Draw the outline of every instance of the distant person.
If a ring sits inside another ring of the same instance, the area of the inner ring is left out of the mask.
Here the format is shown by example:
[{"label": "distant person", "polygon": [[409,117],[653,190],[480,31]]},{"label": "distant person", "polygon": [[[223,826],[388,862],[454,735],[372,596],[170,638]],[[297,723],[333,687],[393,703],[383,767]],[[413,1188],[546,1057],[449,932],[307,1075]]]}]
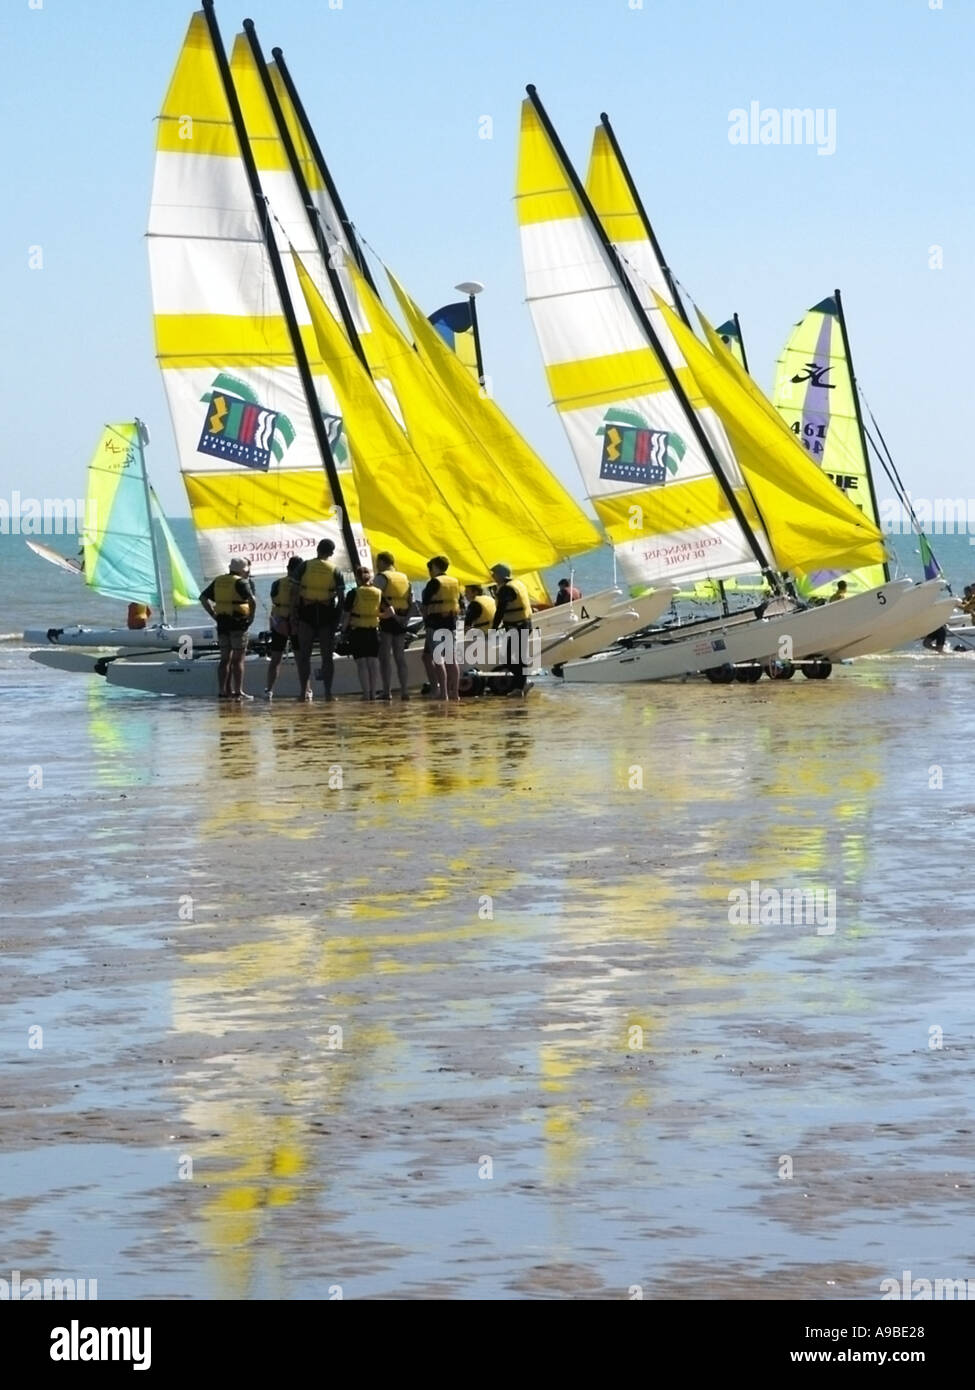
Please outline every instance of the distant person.
[{"label": "distant person", "polygon": [[370,567],[361,566],[355,572],[357,585],[344,596],[342,631],[348,635],[350,654],[355,661],[363,701],[374,701],[379,693],[381,678],[379,660],[379,634],[380,612],[383,601],[382,591],[374,585]]},{"label": "distant person", "polygon": [[330,538],[318,542],[316,558],[307,561],[295,588],[292,624],[296,627],[298,638],[297,660],[301,700],[312,701],[311,670],[314,647],[318,646],[321,654],[324,697],[327,702],[333,701],[334,646],[345,590],[344,578],[331,560],[336,546]]},{"label": "distant person", "polygon": [[847,597],[847,583],[844,579],[837,582],[835,589],[828,601],[830,603],[843,599]]},{"label": "distant person", "polygon": [[292,612],[304,563],[299,556],[291,556],[288,561],[286,575],[275,580],[270,589],[271,606],[270,623],[271,632],[270,643],[270,657],[267,674],[265,697],[269,701],[273,699],[273,693],[282,659],[289,642],[295,655],[298,643],[297,632],[292,622]]},{"label": "distant person", "polygon": [[[448,557],[439,554],[429,560],[427,566],[430,578],[421,595],[421,607],[426,628],[426,634],[423,657],[433,697],[447,701],[459,699],[459,683],[460,673],[456,648],[456,628],[460,605],[460,588],[458,580],[446,573],[450,563]],[[435,659],[435,652],[439,653],[440,659]]]},{"label": "distant person", "polygon": [[969,585],[964,588],[962,601],[960,605],[961,609],[970,617],[973,623],[975,623],[975,586]]},{"label": "distant person", "polygon": [[251,699],[243,690],[244,665],[247,641],[247,633],[256,612],[256,604],[252,586],[247,577],[249,566],[245,560],[236,557],[230,561],[227,573],[219,576],[200,593],[199,602],[216,623],[220,655],[218,678],[220,698],[231,698],[239,701]]},{"label": "distant person", "polygon": [[464,619],[465,630],[478,630],[486,632],[492,628],[497,606],[494,597],[486,593],[483,586],[475,584],[465,586],[464,593],[466,604]]},{"label": "distant person", "polygon": [[943,654],[945,645],[947,638],[947,624],[943,626],[924,637],[922,641],[922,646],[926,649],[935,651],[939,654]]},{"label": "distant person", "polygon": [[402,701],[409,701],[407,663],[405,654],[408,631],[408,621],[413,605],[413,595],[411,585],[406,574],[396,569],[394,555],[385,551],[376,555],[377,572],[373,582],[383,595],[379,633],[379,656],[382,687],[379,698],[385,701],[392,701],[392,668],[395,661]]},{"label": "distant person", "polygon": [[127,629],[132,630],[144,630],[147,626],[153,611],[149,605],[138,602],[132,602],[128,604],[127,617]]},{"label": "distant person", "polygon": [[530,655],[532,626],[532,612],[530,599],[527,588],[523,581],[512,578],[510,567],[503,564],[492,566],[491,573],[496,583],[496,610],[492,626],[506,629],[508,649],[506,665],[513,675],[513,689],[522,695],[526,694],[529,687],[527,672],[531,663]]},{"label": "distant person", "polygon": [[563,605],[582,598],[581,591],[570,583],[569,578],[563,578],[558,581],[558,588],[555,600],[555,606]]}]

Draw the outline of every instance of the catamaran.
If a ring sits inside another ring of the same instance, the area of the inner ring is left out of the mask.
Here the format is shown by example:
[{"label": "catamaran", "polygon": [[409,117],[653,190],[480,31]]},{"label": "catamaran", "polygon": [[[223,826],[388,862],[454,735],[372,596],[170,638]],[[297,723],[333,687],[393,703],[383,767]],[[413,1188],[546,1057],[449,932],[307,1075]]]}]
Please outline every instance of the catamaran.
[{"label": "catamaran", "polygon": [[180,625],[169,622],[157,526],[169,557],[173,609],[197,605],[199,588],[178,546],[149,480],[144,456],[149,432],[139,419],[105,427],[88,466],[86,507],[81,561],[65,557],[37,543],[27,542],[39,555],[78,575],[91,590],[106,597],[147,605],[160,615],[141,629],[63,625],[25,631],[23,640],[44,645],[30,656],[39,663],[65,670],[93,671],[92,649],[107,648],[169,650],[187,642],[202,646],[216,642],[214,625]]},{"label": "catamaran", "polygon": [[[446,552],[460,582],[482,582],[499,558],[526,574],[598,546],[603,539],[581,509],[463,367],[396,281],[392,283],[415,336],[411,343],[386,311],[368,276],[279,53],[273,69],[265,64],[252,24],[246,24],[228,61],[210,2],[194,17],[160,116],[149,241],[157,346],[205,573],[220,573],[235,552],[250,555],[253,573],[282,571],[289,554],[306,554],[313,540],[332,533],[340,565],[368,558],[369,548],[391,550],[409,578],[425,578],[428,556]],[[539,625],[543,651],[581,653],[660,617],[672,600],[673,586],[631,600],[616,590],[546,613]],[[118,660],[107,671],[112,684],[174,693],[216,693],[215,663],[194,653],[190,660]],[[347,678],[340,658],[334,691],[356,688],[351,661]],[[609,637],[596,640],[598,625],[612,616]],[[284,664],[277,690],[288,694],[290,677]]]},{"label": "catamaran", "polygon": [[814,659],[807,674],[826,674],[829,653],[868,639],[882,614],[906,595],[910,581],[892,581],[844,603],[806,610],[790,595],[790,578],[830,559],[847,567],[884,559],[883,536],[809,460],[777,416],[772,423],[716,355],[692,334],[637,195],[605,118],[597,131],[587,187],[578,178],[533,87],[523,108],[517,196],[527,294],[551,391],[594,506],[616,546],[622,568],[637,564],[684,582],[763,574],[774,597],[758,609],[651,633],[627,650],[565,665],[564,679],[587,682],[648,680],[745,663]]}]

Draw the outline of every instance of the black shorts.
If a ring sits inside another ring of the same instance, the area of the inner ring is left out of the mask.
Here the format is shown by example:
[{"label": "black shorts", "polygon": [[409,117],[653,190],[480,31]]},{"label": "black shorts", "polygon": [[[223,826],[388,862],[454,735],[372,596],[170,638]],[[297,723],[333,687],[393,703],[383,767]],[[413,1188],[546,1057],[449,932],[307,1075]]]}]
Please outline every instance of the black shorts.
[{"label": "black shorts", "polygon": [[272,630],[270,634],[269,649],[275,653],[286,651],[289,641],[292,645],[292,650],[295,650],[297,645],[297,638],[289,635]]},{"label": "black shorts", "polygon": [[356,659],[379,657],[379,641],[378,628],[349,628],[346,635],[349,643],[350,655]]}]

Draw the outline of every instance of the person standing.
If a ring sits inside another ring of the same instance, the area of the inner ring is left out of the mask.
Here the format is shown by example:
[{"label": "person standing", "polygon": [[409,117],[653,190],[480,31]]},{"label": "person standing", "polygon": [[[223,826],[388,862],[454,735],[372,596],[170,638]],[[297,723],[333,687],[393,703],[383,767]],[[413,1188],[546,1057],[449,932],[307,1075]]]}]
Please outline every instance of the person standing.
[{"label": "person standing", "polygon": [[409,700],[406,656],[407,624],[413,604],[412,588],[406,574],[396,569],[394,555],[384,551],[376,556],[377,569],[374,584],[384,594],[379,627],[379,657],[382,685],[380,699],[389,702],[392,698],[392,667],[395,660],[402,701]]},{"label": "person standing", "polygon": [[440,555],[432,558],[427,565],[430,578],[421,595],[421,607],[426,627],[426,635],[423,658],[434,698],[446,700],[459,700],[459,684],[460,672],[456,648],[456,628],[460,605],[460,589],[458,580],[446,573],[449,566],[449,557]]},{"label": "person standing", "polygon": [[332,689],[334,670],[334,642],[345,590],[344,578],[331,560],[336,546],[329,538],[318,542],[316,558],[307,561],[295,589],[292,613],[292,628],[298,633],[298,670],[301,700],[312,701],[311,670],[314,649],[317,644],[320,649],[325,701],[333,701]]},{"label": "person standing", "polygon": [[247,633],[256,612],[256,603],[251,585],[247,578],[248,563],[240,558],[233,558],[229,563],[228,572],[215,578],[199,595],[199,603],[216,623],[220,655],[218,677],[220,698],[231,698],[239,701],[252,699],[243,692],[244,663],[247,643]]},{"label": "person standing", "polygon": [[265,697],[268,701],[272,700],[281,661],[289,641],[292,647],[292,652],[296,654],[297,634],[292,622],[292,611],[295,594],[304,565],[299,556],[291,556],[287,563],[287,574],[273,581],[270,591],[271,603],[270,626],[271,630],[270,657],[267,674]]},{"label": "person standing", "polygon": [[506,631],[508,648],[506,665],[513,675],[513,689],[525,696],[528,688],[527,674],[531,661],[532,609],[527,587],[523,582],[512,578],[510,567],[502,563],[492,567],[491,572],[496,584],[496,610],[492,624],[494,628],[503,627]]},{"label": "person standing", "polygon": [[379,640],[380,611],[383,601],[383,592],[374,585],[371,571],[367,566],[356,569],[357,586],[345,596],[342,630],[348,634],[351,655],[355,660],[363,701],[376,700],[380,685]]}]

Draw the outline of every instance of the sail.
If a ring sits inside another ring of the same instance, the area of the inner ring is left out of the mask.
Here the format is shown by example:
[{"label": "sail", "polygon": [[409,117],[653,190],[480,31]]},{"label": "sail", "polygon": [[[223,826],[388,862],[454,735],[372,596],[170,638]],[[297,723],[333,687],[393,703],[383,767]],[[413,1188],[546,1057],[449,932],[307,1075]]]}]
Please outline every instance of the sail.
[{"label": "sail", "polygon": [[456,415],[466,422],[496,476],[495,506],[510,510],[534,548],[534,565],[550,566],[603,545],[603,538],[577,503],[494,402],[466,372],[456,357],[449,351],[399,281],[387,270],[390,282],[414,338],[416,350]]},{"label": "sail", "polygon": [[[523,104],[516,200],[528,299],[553,401],[562,421],[589,497],[613,544],[621,572],[632,585],[758,572],[754,553],[627,298],[532,102]],[[695,405],[704,405],[664,326],[662,343]],[[729,480],[747,516],[751,505],[739,478]]]},{"label": "sail", "polygon": [[[282,307],[277,292],[205,17],[194,14],[159,117],[149,239],[156,345],[205,576],[223,572],[234,555],[250,558],[254,573],[281,572],[290,554],[313,556],[318,539],[330,537],[345,556],[335,499],[328,485]],[[299,318],[303,338],[315,344],[308,315]]]},{"label": "sail", "polygon": [[[795,327],[777,363],[772,402],[809,456],[874,524],[878,521],[869,468],[854,398],[855,387],[845,349],[839,306],[832,295],[814,306]],[[803,590],[814,595],[827,591],[838,578],[845,577],[850,593],[879,586],[887,578],[882,564],[848,571],[840,567],[818,568],[806,575]]]},{"label": "sail", "polygon": [[136,421],[105,426],[88,468],[86,521],[83,538],[85,580],[89,587],[105,596],[162,607],[156,572],[143,457]]},{"label": "sail", "polygon": [[172,596],[175,607],[187,607],[196,605],[203,586],[196,581],[189,566],[178,545],[154,490],[150,486],[150,495],[156,521],[162,533],[166,547],[170,570]]},{"label": "sail", "polygon": [[477,454],[445,412],[436,413],[423,397],[425,368],[354,267],[349,267],[377,332],[377,338],[398,394],[402,396],[406,425],[401,424],[353,350],[297,254],[294,259],[316,332],[321,356],[327,362],[348,427],[364,528],[373,547],[393,551],[399,567],[412,577],[427,577],[426,563],[433,554],[444,553],[451,559],[451,572],[464,582],[486,582],[492,565],[502,561],[516,570],[529,567],[538,553],[538,541],[522,533],[523,513],[513,516],[497,499],[497,480],[479,469]]},{"label": "sail", "polygon": [[434,326],[448,348],[452,351],[478,384],[480,380],[478,372],[473,318],[470,301],[462,301],[445,305],[428,316],[430,323]]},{"label": "sail", "polygon": [[747,370],[740,328],[736,318],[731,318],[718,327],[715,331],[733,358],[743,369]]},{"label": "sail", "polygon": [[722,348],[724,361],[703,345],[662,300],[657,301],[699,387],[725,427],[749,487],[762,514],[779,568],[795,573],[830,564],[852,569],[857,565],[882,563],[884,555],[883,534],[809,459],[796,440],[755,397],[755,392],[742,387],[729,367],[730,355]]}]

